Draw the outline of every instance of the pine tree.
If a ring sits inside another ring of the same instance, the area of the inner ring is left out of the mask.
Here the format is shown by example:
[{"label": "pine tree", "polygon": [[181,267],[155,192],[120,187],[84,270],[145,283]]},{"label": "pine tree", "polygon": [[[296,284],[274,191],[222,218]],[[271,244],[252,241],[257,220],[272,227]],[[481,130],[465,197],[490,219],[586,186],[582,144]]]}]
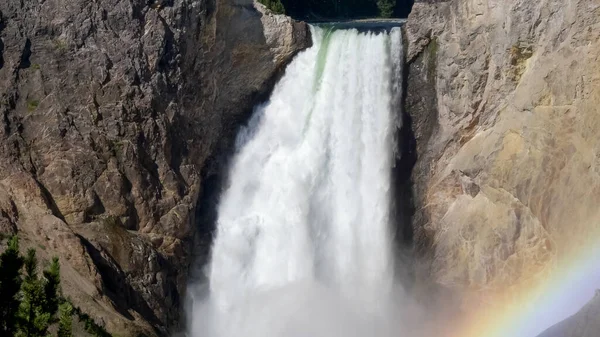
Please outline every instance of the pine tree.
[{"label": "pine tree", "polygon": [[271,11],[276,14],[285,14],[285,10],[284,6],[281,1],[282,0],[259,0],[259,2],[266,6]]},{"label": "pine tree", "polygon": [[57,312],[59,306],[59,302],[60,272],[60,267],[58,258],[54,257],[49,268],[44,271],[45,284],[44,285],[45,300],[44,311],[48,313],[52,316]]},{"label": "pine tree", "polygon": [[51,320],[52,315],[44,310],[45,298],[44,285],[37,275],[37,261],[35,249],[29,249],[25,258],[25,277],[21,287],[22,297],[22,301],[19,308],[18,317],[18,326],[17,337],[45,337]]},{"label": "pine tree", "polygon": [[378,0],[377,5],[379,12],[380,16],[384,18],[389,18],[393,16],[394,10],[395,4],[396,6],[395,0]]},{"label": "pine tree", "polygon": [[285,14],[285,10],[284,6],[280,0],[274,0],[270,2],[272,3],[271,4],[270,8],[274,13],[279,14]]},{"label": "pine tree", "polygon": [[72,337],[72,322],[73,308],[69,302],[65,302],[59,306],[59,325],[57,337]]},{"label": "pine tree", "polygon": [[0,336],[13,336],[16,327],[15,322],[15,318],[19,305],[18,293],[22,282],[20,272],[23,264],[23,260],[19,253],[18,237],[14,236],[9,241],[7,249],[0,256],[0,304]]}]

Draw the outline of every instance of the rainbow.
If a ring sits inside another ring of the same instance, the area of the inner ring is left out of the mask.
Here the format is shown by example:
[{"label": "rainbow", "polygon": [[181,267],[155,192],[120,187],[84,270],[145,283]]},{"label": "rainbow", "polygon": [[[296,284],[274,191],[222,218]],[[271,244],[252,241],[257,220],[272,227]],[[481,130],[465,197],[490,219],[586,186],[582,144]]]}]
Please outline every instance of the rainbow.
[{"label": "rainbow", "polygon": [[497,302],[470,315],[456,327],[451,329],[450,337],[536,337],[555,324],[573,315],[592,299],[596,291],[600,286],[600,243],[595,239],[593,244],[586,244],[584,249],[580,249],[569,258],[565,258],[562,263],[558,263],[544,283],[526,287],[515,292],[521,295],[508,300],[502,295],[495,296],[490,302]]}]

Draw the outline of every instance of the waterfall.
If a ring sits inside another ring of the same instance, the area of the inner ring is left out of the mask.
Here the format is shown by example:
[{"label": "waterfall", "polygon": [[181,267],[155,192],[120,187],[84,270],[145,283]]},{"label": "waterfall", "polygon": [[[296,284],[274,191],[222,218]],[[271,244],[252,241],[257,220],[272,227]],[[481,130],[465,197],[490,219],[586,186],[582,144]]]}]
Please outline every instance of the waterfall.
[{"label": "waterfall", "polygon": [[314,45],[298,55],[289,66],[267,102],[257,107],[250,122],[239,134],[227,184],[220,199],[216,234],[209,268],[209,291],[205,298],[196,300],[192,308],[190,335],[218,337],[362,336],[385,335],[395,329],[388,316],[390,301],[395,291],[393,233],[391,214],[391,171],[394,161],[395,132],[398,128],[402,56],[401,30],[397,27],[388,32],[360,32],[354,29],[340,30],[311,27]]}]

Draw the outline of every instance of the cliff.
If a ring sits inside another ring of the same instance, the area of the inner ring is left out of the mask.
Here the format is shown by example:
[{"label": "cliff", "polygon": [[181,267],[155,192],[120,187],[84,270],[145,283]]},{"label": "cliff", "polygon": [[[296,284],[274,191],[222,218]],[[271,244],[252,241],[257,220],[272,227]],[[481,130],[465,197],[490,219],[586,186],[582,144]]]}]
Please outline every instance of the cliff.
[{"label": "cliff", "polygon": [[405,28],[408,42],[406,110],[414,135],[417,160],[412,172],[414,207],[413,221],[414,241],[419,259],[416,269],[418,284],[460,295],[462,304],[481,301],[490,296],[518,296],[513,290],[526,289],[556,270],[584,248],[596,243],[600,224],[600,136],[597,131],[600,125],[600,4],[597,0],[548,1],[497,0],[453,0],[415,3]]},{"label": "cliff", "polygon": [[598,319],[600,316],[600,296],[598,293],[579,313],[552,327],[540,335],[538,337],[593,337],[598,336],[598,332],[600,331],[600,320]]},{"label": "cliff", "polygon": [[282,16],[271,15],[260,5],[248,0],[97,0],[51,0],[39,2],[8,0],[0,2],[0,230],[3,235],[18,233],[25,246],[36,247],[41,257],[60,256],[63,290],[69,299],[111,332],[123,335],[166,335],[169,327],[178,321],[192,250],[203,233],[197,216],[199,199],[205,192],[205,181],[220,170],[221,160],[231,143],[238,125],[246,119],[256,101],[269,90],[277,74],[296,52],[311,44],[307,26]]}]

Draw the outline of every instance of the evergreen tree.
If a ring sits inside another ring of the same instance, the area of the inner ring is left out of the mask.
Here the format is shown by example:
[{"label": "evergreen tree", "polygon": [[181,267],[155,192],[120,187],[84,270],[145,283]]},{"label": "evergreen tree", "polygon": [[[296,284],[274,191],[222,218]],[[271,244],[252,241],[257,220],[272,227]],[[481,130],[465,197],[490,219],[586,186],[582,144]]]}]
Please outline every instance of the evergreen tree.
[{"label": "evergreen tree", "polygon": [[19,307],[18,293],[22,283],[20,272],[23,264],[23,260],[19,253],[18,237],[14,236],[9,241],[7,249],[0,256],[0,336],[13,336],[16,327],[15,322],[16,313]]},{"label": "evergreen tree", "polygon": [[284,6],[280,0],[274,0],[270,2],[272,3],[271,4],[270,8],[274,13],[279,14],[285,14],[285,10]]},{"label": "evergreen tree", "polygon": [[22,297],[22,301],[19,308],[18,317],[18,326],[17,337],[45,337],[51,320],[52,315],[44,310],[44,306],[46,303],[45,296],[44,285],[37,275],[37,261],[35,249],[29,249],[25,258],[25,277],[21,287]]},{"label": "evergreen tree", "polygon": [[53,316],[57,311],[59,306],[59,302],[60,272],[60,267],[58,258],[54,257],[49,268],[43,272],[45,280],[44,288],[45,298],[46,302],[44,306],[44,311],[52,315]]},{"label": "evergreen tree", "polygon": [[[45,337],[49,326],[53,321],[59,306],[60,284],[60,268],[58,258],[53,259],[48,269],[43,272],[44,278],[40,279],[37,273],[37,261],[35,249],[29,249],[24,260],[19,254],[18,238],[14,236],[9,240],[8,247],[0,256],[0,336],[39,337]],[[63,332],[67,329],[70,333],[70,322],[65,318],[60,325],[64,325]],[[68,312],[72,314],[73,308],[69,305],[63,311]],[[24,264],[25,278],[21,278],[21,270]]]},{"label": "evergreen tree", "polygon": [[259,2],[266,6],[271,11],[276,14],[285,14],[285,10],[284,6],[281,1],[282,0],[259,0]]},{"label": "evergreen tree", "polygon": [[388,18],[392,17],[394,13],[395,1],[396,0],[378,0],[377,4],[379,11],[380,16],[384,18]]},{"label": "evergreen tree", "polygon": [[69,302],[65,302],[59,306],[59,325],[57,337],[72,337],[72,322],[73,308]]}]

